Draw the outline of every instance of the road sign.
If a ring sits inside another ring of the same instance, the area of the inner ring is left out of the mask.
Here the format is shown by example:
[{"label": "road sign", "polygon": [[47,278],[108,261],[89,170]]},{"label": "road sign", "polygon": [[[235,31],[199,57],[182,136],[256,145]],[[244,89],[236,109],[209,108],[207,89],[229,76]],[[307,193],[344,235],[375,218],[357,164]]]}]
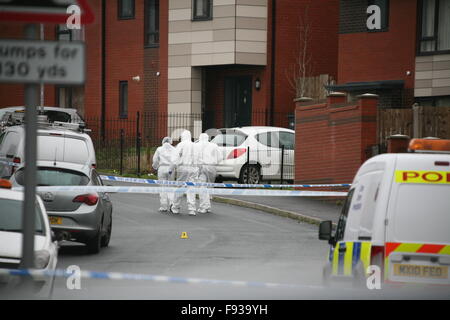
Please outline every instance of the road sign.
[{"label": "road sign", "polygon": [[10,40],[0,39],[0,82],[33,83],[76,84],[84,84],[85,78],[85,43],[77,41],[45,41],[23,40]]},{"label": "road sign", "polygon": [[67,12],[67,8],[72,5],[78,5],[81,11],[81,24],[87,24],[93,22],[94,16],[87,0],[17,0],[0,0],[0,21],[19,21],[37,23],[50,23],[65,24],[68,18],[71,14]]}]

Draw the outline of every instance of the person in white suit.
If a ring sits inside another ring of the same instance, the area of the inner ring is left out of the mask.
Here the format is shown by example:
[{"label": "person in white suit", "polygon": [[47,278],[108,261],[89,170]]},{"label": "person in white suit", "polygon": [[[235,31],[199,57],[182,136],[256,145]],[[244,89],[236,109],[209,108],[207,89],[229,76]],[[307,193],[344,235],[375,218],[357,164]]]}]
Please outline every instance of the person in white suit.
[{"label": "person in white suit", "polygon": [[[157,175],[159,180],[166,180],[168,181],[173,180],[173,173],[171,168],[172,164],[172,159],[175,149],[172,145],[172,139],[169,137],[164,137],[162,141],[162,146],[158,147],[153,157],[153,163],[152,165],[155,170],[157,170]],[[168,211],[173,201],[173,193],[162,192],[160,195],[160,206],[159,211],[164,212]]]},{"label": "person in white suit", "polygon": [[[195,163],[194,148],[194,144],[192,140],[190,131],[185,130],[181,134],[181,142],[175,147],[175,151],[172,157],[172,172],[175,168],[176,170],[177,181],[185,181],[194,182],[197,180],[198,172],[198,168]],[[195,193],[186,193],[189,215],[196,215]],[[178,214],[180,212],[181,202],[183,195],[182,193],[175,193],[173,204],[171,208],[172,213]]]},{"label": "person in white suit", "polygon": [[[215,143],[209,142],[209,137],[207,133],[202,133],[199,137],[199,141],[195,143],[194,150],[195,157],[198,168],[198,182],[215,182],[216,174],[216,166],[222,159],[222,157],[218,147]],[[198,212],[202,213],[211,212],[211,206],[210,195],[206,192],[206,188],[201,188],[203,189],[199,196],[199,207]]]}]

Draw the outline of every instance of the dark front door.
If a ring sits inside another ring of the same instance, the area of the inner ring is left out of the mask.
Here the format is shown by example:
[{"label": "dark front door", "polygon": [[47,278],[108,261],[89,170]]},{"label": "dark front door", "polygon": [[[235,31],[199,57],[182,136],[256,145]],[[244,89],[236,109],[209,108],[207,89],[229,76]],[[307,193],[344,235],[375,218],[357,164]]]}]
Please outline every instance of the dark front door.
[{"label": "dark front door", "polygon": [[231,77],[225,78],[224,119],[224,127],[234,127],[251,126],[252,93],[252,80],[251,76],[241,76],[239,77]]}]

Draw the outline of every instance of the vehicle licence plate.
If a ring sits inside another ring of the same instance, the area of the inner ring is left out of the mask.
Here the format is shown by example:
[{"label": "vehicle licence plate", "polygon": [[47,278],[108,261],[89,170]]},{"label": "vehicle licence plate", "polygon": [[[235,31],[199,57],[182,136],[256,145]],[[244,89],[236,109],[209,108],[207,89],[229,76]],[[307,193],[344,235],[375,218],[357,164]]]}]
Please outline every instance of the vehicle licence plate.
[{"label": "vehicle licence plate", "polygon": [[55,225],[61,225],[62,223],[62,218],[60,217],[49,217],[49,220],[50,224]]},{"label": "vehicle licence plate", "polygon": [[448,266],[436,266],[416,265],[394,264],[394,276],[413,277],[425,278],[444,279],[448,279]]}]

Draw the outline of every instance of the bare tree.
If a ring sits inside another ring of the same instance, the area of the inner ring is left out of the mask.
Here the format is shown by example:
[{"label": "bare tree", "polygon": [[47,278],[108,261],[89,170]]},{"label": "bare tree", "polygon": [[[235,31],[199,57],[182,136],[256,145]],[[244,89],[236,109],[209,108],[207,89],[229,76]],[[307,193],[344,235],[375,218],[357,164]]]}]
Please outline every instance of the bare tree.
[{"label": "bare tree", "polygon": [[311,32],[312,26],[308,15],[309,9],[309,5],[307,5],[301,14],[298,15],[299,20],[296,27],[297,33],[297,40],[295,43],[294,51],[295,56],[294,61],[285,71],[288,82],[292,89],[295,91],[296,97],[304,97],[309,90],[309,82],[308,77],[311,76],[313,69],[312,55],[310,51]]}]

